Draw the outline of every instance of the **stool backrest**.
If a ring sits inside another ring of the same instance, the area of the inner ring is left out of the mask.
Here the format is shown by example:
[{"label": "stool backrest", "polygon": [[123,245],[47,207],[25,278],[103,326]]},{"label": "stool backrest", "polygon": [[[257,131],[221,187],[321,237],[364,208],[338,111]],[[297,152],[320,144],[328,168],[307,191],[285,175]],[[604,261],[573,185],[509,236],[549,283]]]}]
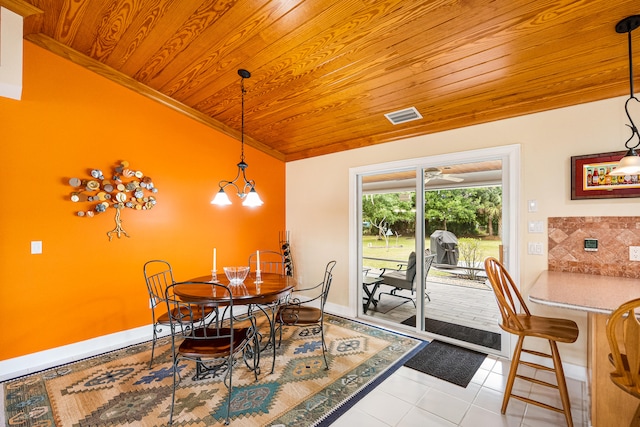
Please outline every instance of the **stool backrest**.
[{"label": "stool backrest", "polygon": [[[521,295],[512,278],[504,266],[495,258],[489,257],[484,262],[487,275],[494,292],[502,318],[502,323],[501,327],[508,332],[516,334],[523,331],[524,327],[519,317],[531,315]],[[525,313],[519,315],[520,310]]]},{"label": "stool backrest", "polygon": [[606,330],[611,352],[611,357],[615,370],[611,372],[610,377],[614,384],[635,397],[640,398],[640,323],[638,319],[638,311],[640,307],[640,298],[626,302],[613,312],[607,322]]}]

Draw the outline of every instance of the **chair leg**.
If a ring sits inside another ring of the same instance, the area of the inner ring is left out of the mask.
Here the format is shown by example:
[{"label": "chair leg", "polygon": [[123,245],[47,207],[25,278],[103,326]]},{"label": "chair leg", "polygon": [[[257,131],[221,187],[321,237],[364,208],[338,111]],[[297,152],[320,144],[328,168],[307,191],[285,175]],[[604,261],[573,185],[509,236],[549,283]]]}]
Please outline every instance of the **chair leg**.
[{"label": "chair leg", "polygon": [[227,416],[224,424],[229,426],[230,422],[230,410],[232,394],[232,386],[233,368],[234,360],[233,355],[231,355],[228,364],[229,362],[229,369],[228,373],[229,379],[228,393],[227,404]]},{"label": "chair leg", "polygon": [[513,385],[515,380],[523,346],[524,336],[519,336],[517,344],[512,357],[511,366],[508,377],[507,383],[505,388],[501,413],[504,414],[506,413],[507,406],[512,393]]},{"label": "chair leg", "polygon": [[322,346],[323,356],[325,363],[325,370],[329,370],[326,354],[326,347],[324,333],[324,328],[322,324],[321,323],[320,329],[321,327],[321,334]]},{"label": "chair leg", "polygon": [[175,360],[173,364],[173,381],[172,394],[172,398],[170,412],[170,418],[168,424],[168,426],[172,424],[174,408],[175,404],[175,394],[177,383],[176,385],[177,367],[178,360]]},{"label": "chair leg", "polygon": [[[279,334],[278,343],[277,347],[280,348],[282,339],[282,335],[283,323],[279,322],[278,321],[277,327],[279,330]],[[275,352],[275,349],[274,350]]]},{"label": "chair leg", "polygon": [[562,406],[568,427],[573,427],[570,405],[570,401],[567,389],[565,377],[556,341],[550,340],[549,341],[551,348],[553,362],[559,391],[562,403]]},{"label": "chair leg", "polygon": [[153,360],[154,356],[155,345],[157,340],[157,333],[156,326],[154,323],[153,327],[152,346],[151,355],[149,365],[149,369],[153,368],[152,367]]}]

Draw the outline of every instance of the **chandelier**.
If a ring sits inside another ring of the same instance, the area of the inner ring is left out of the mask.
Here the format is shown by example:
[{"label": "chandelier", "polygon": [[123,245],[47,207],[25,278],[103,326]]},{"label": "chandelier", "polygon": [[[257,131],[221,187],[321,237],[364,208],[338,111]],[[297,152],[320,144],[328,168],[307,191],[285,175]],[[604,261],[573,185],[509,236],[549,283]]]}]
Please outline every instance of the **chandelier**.
[{"label": "chandelier", "polygon": [[[251,77],[250,71],[239,69],[238,72],[241,78],[241,97],[242,101],[241,136],[241,153],[240,162],[237,164],[238,170],[235,178],[232,181],[222,180],[219,183],[220,190],[210,203],[221,206],[232,204],[229,198],[225,192],[225,188],[229,186],[233,186],[238,196],[242,200],[242,205],[252,207],[261,206],[263,203],[255,189],[255,180],[247,180],[246,173],[247,164],[244,160],[244,96],[246,91],[244,87],[244,79]],[[240,178],[242,176],[242,182],[236,183]]]}]

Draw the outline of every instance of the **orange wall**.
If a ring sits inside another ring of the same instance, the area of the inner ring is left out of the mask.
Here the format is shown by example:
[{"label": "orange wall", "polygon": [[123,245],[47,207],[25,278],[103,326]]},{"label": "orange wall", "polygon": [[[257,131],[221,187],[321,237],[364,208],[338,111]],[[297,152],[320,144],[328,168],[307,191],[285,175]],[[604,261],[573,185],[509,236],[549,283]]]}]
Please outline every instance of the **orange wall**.
[{"label": "orange wall", "polygon": [[[256,181],[257,189],[265,204],[255,209],[242,207],[235,196],[230,194],[233,205],[222,208],[210,204],[219,180],[234,178],[240,153],[239,142],[25,41],[23,95],[21,102],[0,97],[0,195],[3,206],[0,213],[0,360],[11,358],[149,324],[151,319],[142,272],[143,263],[150,259],[163,259],[171,262],[177,281],[208,273],[212,268],[212,249],[217,246],[218,266],[245,264],[249,253],[258,249],[278,249],[278,232],[285,227],[285,163],[245,146],[248,176]],[[109,240],[106,233],[114,228],[114,208],[93,218],[78,218],[75,212],[88,206],[70,202],[69,177],[89,178],[88,169],[99,168],[106,173],[119,160],[128,160],[132,167],[152,177],[157,188],[157,206],[149,211],[123,210],[123,227],[132,237]],[[30,255],[30,241],[43,241],[43,255]]]}]

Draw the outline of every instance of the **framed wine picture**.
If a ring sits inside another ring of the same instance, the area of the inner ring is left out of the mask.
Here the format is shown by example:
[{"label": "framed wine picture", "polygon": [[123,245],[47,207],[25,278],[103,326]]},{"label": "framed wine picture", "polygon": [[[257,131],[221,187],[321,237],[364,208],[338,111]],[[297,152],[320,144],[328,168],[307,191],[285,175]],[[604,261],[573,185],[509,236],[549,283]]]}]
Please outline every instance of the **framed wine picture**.
[{"label": "framed wine picture", "polygon": [[587,155],[575,156],[571,157],[571,200],[585,199],[608,198],[640,197],[640,180],[638,175],[615,176],[609,175],[616,167],[619,161],[626,153],[626,151],[613,152]]}]

